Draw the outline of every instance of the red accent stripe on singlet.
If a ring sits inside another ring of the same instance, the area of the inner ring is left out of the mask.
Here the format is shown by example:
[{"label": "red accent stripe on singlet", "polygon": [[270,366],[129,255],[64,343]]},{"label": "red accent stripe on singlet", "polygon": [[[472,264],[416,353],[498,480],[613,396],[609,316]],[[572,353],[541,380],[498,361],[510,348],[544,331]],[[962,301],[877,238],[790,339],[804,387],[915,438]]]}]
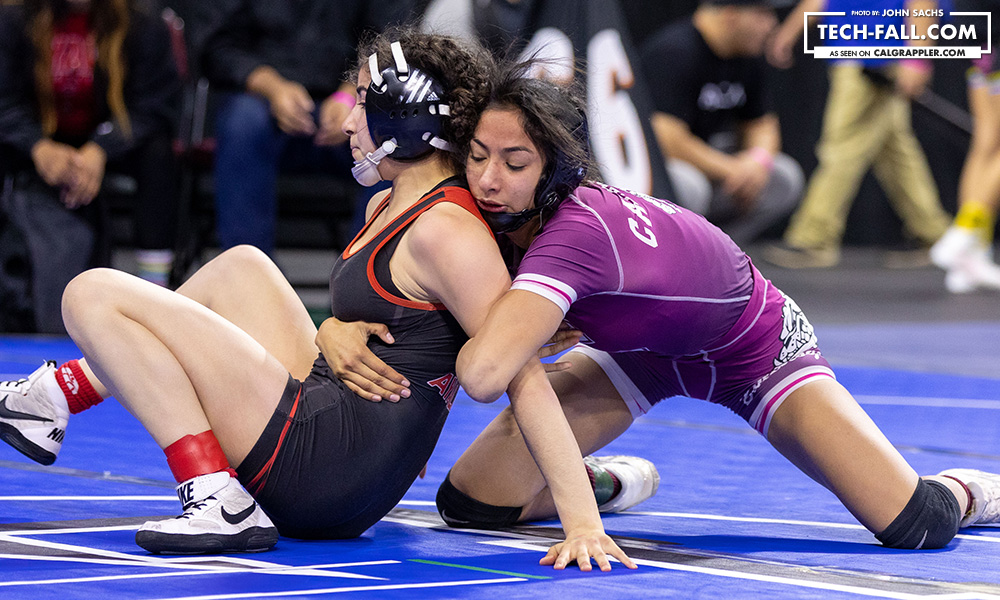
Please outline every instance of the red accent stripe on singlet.
[{"label": "red accent stripe on singlet", "polygon": [[407,226],[415,219],[435,205],[442,202],[450,202],[464,208],[472,214],[490,231],[488,225],[483,218],[471,195],[462,194],[455,190],[467,192],[464,188],[446,187],[435,192],[442,196],[430,202],[420,210],[402,222],[393,222],[398,224],[376,247],[369,258],[367,266],[368,281],[376,293],[386,301],[396,305],[414,309],[430,311],[447,309],[443,304],[437,303],[420,302],[392,295],[379,284],[375,276],[374,263],[376,257],[383,246],[395,237],[398,232]]},{"label": "red accent stripe on singlet", "polygon": [[[391,196],[391,192],[378,204],[371,217],[353,239],[345,248],[342,254],[342,259],[346,260],[365,247],[366,244],[351,252],[353,246],[368,230],[376,217],[385,209],[389,202]],[[388,223],[372,238],[378,237],[379,234],[392,224]]]},{"label": "red accent stripe on singlet", "polygon": [[274,450],[271,456],[255,477],[247,484],[246,488],[253,494],[259,492],[264,486],[278,454],[295,415],[297,411],[297,407],[302,393],[303,386],[300,384],[291,408]]}]

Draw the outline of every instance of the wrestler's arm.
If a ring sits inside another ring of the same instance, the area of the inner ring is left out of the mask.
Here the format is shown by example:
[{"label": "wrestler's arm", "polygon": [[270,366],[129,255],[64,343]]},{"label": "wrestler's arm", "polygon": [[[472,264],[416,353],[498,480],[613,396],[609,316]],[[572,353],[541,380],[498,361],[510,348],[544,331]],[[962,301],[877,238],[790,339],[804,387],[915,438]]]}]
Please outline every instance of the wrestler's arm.
[{"label": "wrestler's arm", "polygon": [[[594,558],[602,570],[610,570],[607,553],[633,568],[635,564],[605,533],[577,443],[536,354],[537,350],[556,332],[562,320],[562,312],[550,302],[527,292],[509,291],[510,280],[493,238],[481,223],[459,209],[440,210],[436,208],[421,217],[405,240],[409,256],[420,266],[421,285],[444,303],[471,337],[460,354],[458,377],[469,394],[479,401],[492,401],[507,391],[522,434],[551,490],[566,536],[566,541],[554,546],[541,561],[561,569],[575,559],[582,570],[590,570],[590,557]],[[473,351],[491,349],[490,356],[483,352],[475,363],[498,364],[500,368],[494,372],[478,368],[463,372],[462,356],[468,361],[470,344]],[[511,315],[511,296],[517,303],[541,301],[547,303],[520,315]],[[491,397],[476,396],[481,390],[480,377],[487,377]],[[509,331],[496,327],[499,319],[510,324]]]}]

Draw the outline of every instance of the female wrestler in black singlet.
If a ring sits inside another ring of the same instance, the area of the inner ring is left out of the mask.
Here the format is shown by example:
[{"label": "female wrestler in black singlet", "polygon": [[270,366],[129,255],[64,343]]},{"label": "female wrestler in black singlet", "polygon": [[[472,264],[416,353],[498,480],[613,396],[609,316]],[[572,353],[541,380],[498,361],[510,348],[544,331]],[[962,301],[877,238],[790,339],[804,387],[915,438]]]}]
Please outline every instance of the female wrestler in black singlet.
[{"label": "female wrestler in black singlet", "polygon": [[389,345],[373,337],[368,344],[377,356],[393,366],[411,382],[411,395],[403,402],[372,402],[354,395],[332,372],[322,354],[318,357],[309,376],[302,383],[292,378],[261,439],[237,470],[241,480],[264,508],[283,534],[303,538],[355,537],[375,523],[399,501],[430,457],[459,386],[454,370],[457,353],[468,338],[456,318],[441,304],[410,300],[393,282],[390,263],[404,235],[416,218],[441,202],[452,203],[481,218],[462,179],[449,179],[386,225],[364,244],[373,224],[388,208],[388,200],[381,203],[358,238],[341,254],[333,268],[330,283],[333,313],[339,320],[386,323],[395,341]]}]

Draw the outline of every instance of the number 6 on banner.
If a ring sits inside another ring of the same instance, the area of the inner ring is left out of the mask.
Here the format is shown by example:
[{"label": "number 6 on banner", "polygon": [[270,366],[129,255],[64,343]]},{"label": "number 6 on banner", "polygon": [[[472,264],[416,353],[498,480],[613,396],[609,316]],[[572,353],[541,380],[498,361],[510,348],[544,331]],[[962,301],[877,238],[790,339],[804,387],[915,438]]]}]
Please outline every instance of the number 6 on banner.
[{"label": "number 6 on banner", "polygon": [[653,178],[648,148],[638,112],[628,92],[634,84],[634,75],[619,32],[612,29],[606,29],[593,36],[588,44],[587,61],[587,99],[591,141],[594,153],[606,182],[615,186],[645,193],[652,193]]}]

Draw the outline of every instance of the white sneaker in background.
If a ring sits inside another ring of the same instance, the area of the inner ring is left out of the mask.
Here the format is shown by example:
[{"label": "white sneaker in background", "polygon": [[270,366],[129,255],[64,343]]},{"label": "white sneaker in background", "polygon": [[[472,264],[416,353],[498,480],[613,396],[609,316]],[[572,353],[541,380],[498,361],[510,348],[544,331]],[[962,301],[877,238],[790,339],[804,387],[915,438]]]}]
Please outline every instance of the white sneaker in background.
[{"label": "white sneaker in background", "polygon": [[961,258],[948,270],[945,280],[946,287],[949,292],[957,294],[969,293],[979,290],[989,290],[1000,291],[1000,266],[992,262],[989,249],[981,249],[967,254]]},{"label": "white sneaker in background", "polygon": [[952,226],[934,243],[930,250],[930,257],[932,262],[941,269],[950,270],[963,258],[977,249],[983,247],[982,241],[978,234],[968,229]]},{"label": "white sneaker in background", "polygon": [[991,249],[976,232],[963,228],[951,226],[946,232],[930,249],[930,258],[935,265],[947,271],[945,285],[949,292],[957,294],[969,293],[979,290],[1000,290],[1000,267],[993,262]]}]

